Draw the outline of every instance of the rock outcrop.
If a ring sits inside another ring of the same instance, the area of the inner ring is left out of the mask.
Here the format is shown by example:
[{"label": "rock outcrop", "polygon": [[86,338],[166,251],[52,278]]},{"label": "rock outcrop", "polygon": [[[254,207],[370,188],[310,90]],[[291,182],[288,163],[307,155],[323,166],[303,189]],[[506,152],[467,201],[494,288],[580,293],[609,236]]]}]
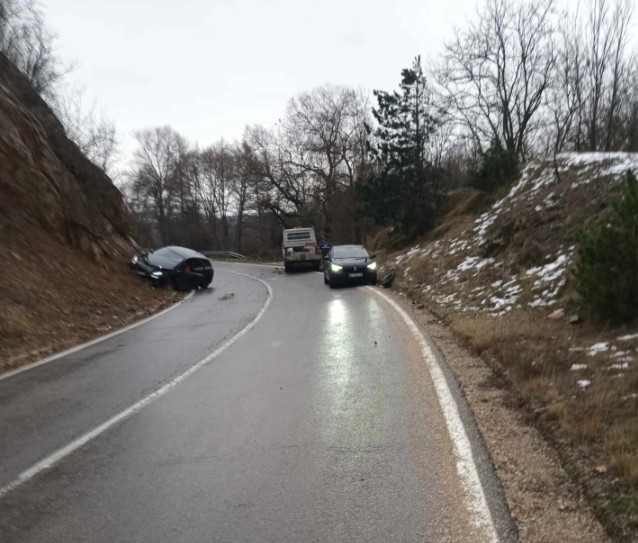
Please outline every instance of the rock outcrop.
[{"label": "rock outcrop", "polygon": [[0,53],[0,258],[0,372],[28,363],[129,323],[165,306],[177,297],[173,292],[151,288],[128,268],[128,263],[135,244],[130,236],[130,222],[123,196],[106,175],[85,157],[77,146],[66,136],[63,126],[29,81]]},{"label": "rock outcrop", "polygon": [[3,236],[12,231],[18,240],[22,237],[19,232],[37,225],[62,240],[78,246],[98,260],[130,246],[130,222],[122,195],[107,175],[85,157],[77,146],[66,135],[63,127],[50,108],[21,73],[4,55],[0,53],[0,224]]}]

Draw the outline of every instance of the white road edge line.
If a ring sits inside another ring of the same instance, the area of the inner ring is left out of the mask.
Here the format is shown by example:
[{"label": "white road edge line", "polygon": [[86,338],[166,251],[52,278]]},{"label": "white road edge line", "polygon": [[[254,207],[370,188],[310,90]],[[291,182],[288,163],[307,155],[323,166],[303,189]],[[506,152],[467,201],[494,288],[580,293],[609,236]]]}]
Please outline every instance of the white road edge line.
[{"label": "white road edge line", "polygon": [[80,350],[94,345],[142,325],[152,320],[165,314],[188,300],[195,294],[192,290],[186,297],[165,309],[160,312],[122,328],[83,343],[61,352],[52,355],[43,359],[1,374],[0,375],[0,381],[45,364],[74,353]]},{"label": "white road edge line", "polygon": [[460,416],[456,402],[452,394],[445,376],[438,362],[436,357],[420,329],[406,311],[387,295],[369,286],[368,289],[383,299],[396,310],[405,322],[420,346],[431,376],[442,412],[444,416],[456,458],[457,471],[463,487],[467,509],[471,520],[481,534],[481,542],[498,543],[499,539],[478,473],[477,467],[472,452],[470,441]]},{"label": "white road edge line", "polygon": [[268,298],[253,320],[238,333],[211,353],[184,372],[160,388],[111,418],[105,422],[39,462],[30,468],[24,471],[14,480],[0,489],[0,499],[4,496],[22,484],[30,480],[42,471],[52,467],[61,460],[111,428],[128,417],[144,408],[156,399],[163,395],[218,356],[253,328],[262,317],[268,308],[273,298],[273,291],[269,284],[258,278],[239,272],[224,270],[226,272],[244,276],[260,282],[267,288]]}]

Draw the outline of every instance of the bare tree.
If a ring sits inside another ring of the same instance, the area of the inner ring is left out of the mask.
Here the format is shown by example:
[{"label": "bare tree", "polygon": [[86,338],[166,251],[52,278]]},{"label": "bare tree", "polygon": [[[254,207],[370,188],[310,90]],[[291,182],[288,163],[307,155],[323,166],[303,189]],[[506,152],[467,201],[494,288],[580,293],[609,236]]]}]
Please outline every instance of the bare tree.
[{"label": "bare tree", "polygon": [[453,119],[463,126],[480,150],[497,137],[509,151],[514,151],[524,161],[528,145],[538,131],[537,115],[543,103],[544,95],[551,83],[556,59],[554,48],[553,0],[524,1],[517,5],[506,0],[488,0],[484,10],[478,13],[478,19],[465,30],[457,31],[455,39],[446,45],[442,63],[435,71],[436,79]]},{"label": "bare tree", "polygon": [[250,205],[250,201],[252,194],[251,188],[252,176],[251,164],[252,160],[252,152],[246,141],[241,144],[237,144],[234,149],[235,159],[235,174],[232,183],[232,192],[235,202],[235,248],[238,253],[242,253],[242,241],[244,230],[244,222],[245,214]]},{"label": "bare tree", "polygon": [[360,95],[355,90],[345,87],[327,85],[302,94],[290,100],[284,125],[286,133],[286,143],[288,147],[292,166],[298,169],[299,174],[309,179],[320,202],[325,220],[324,232],[327,239],[332,239],[334,218],[333,213],[334,199],[340,189],[353,190],[356,176],[355,167],[356,162],[360,161],[366,135],[365,124],[368,119]]},{"label": "bare tree", "polygon": [[372,109],[368,95],[360,88],[356,93],[350,113],[351,117],[350,122],[352,128],[341,141],[342,148],[341,152],[344,157],[346,188],[349,199],[349,210],[351,215],[352,229],[352,242],[362,242],[361,224],[359,214],[359,207],[357,203],[358,195],[357,191],[372,173],[373,165],[369,153],[370,128],[373,124]]},{"label": "bare tree", "polygon": [[585,37],[588,53],[587,64],[587,75],[590,97],[587,106],[587,134],[588,148],[595,151],[598,147],[599,125],[606,77],[612,53],[612,34],[608,16],[609,4],[608,0],[593,0],[589,16],[587,31]]},{"label": "bare tree", "polygon": [[215,160],[213,151],[209,148],[201,152],[197,151],[197,160],[191,173],[199,205],[203,211],[210,229],[213,241],[217,247],[219,243],[217,232],[217,200],[216,196],[217,186],[217,181],[214,164]]},{"label": "bare tree", "polygon": [[[555,124],[554,129],[564,137],[561,147],[570,143],[576,151],[616,150],[625,148],[625,120],[630,113],[626,109],[632,93],[632,76],[633,58],[628,49],[631,40],[630,25],[633,13],[632,0],[590,0],[585,13],[577,12],[570,18],[564,17],[570,23],[564,34],[556,78],[556,89],[548,103],[555,104],[551,111],[568,108],[573,111],[573,116],[562,117],[569,120],[568,126],[561,127]],[[561,124],[558,118],[555,123]]]},{"label": "bare tree", "polygon": [[573,29],[564,28],[560,35],[560,46],[558,47],[555,77],[546,95],[546,105],[549,119],[546,130],[548,134],[547,143],[547,152],[553,155],[556,175],[559,176],[557,161],[557,156],[565,147],[582,106],[581,82],[583,75],[583,53],[581,43]]},{"label": "bare tree", "polygon": [[633,12],[633,4],[628,0],[621,0],[616,5],[613,13],[611,26],[613,35],[611,59],[611,83],[609,93],[609,103],[607,112],[605,151],[612,150],[619,126],[617,116],[620,106],[622,88],[628,69],[628,64],[626,60],[626,51],[628,43],[629,26]]},{"label": "bare tree", "polygon": [[222,240],[223,248],[227,250],[230,248],[229,214],[231,209],[231,192],[234,176],[234,157],[231,146],[223,139],[211,147],[212,155],[212,173],[215,178],[215,187],[214,196],[216,207],[219,213],[222,227]]},{"label": "bare tree", "polygon": [[174,191],[179,213],[182,221],[193,206],[193,193],[190,173],[189,162],[191,160],[190,147],[184,138],[180,137],[175,140],[175,154],[171,171],[171,186]]},{"label": "bare tree", "polygon": [[55,86],[66,73],[71,69],[71,65],[65,64],[58,56],[55,50],[55,44],[56,36],[48,30],[44,22],[44,17],[39,4],[34,0],[0,0],[0,49],[28,78],[37,92],[49,99],[55,97]]},{"label": "bare tree", "polygon": [[259,207],[272,211],[284,227],[288,225],[288,221],[295,219],[301,214],[309,199],[310,187],[307,177],[300,175],[298,168],[294,167],[292,154],[285,144],[280,131],[268,130],[260,126],[248,126],[244,135],[244,141],[251,150],[250,171],[255,183],[254,188]]},{"label": "bare tree", "polygon": [[638,152],[638,58],[634,57],[631,61],[624,92],[621,110],[619,116],[622,120],[622,132],[621,136],[623,144],[622,145],[623,150],[630,152]]},{"label": "bare tree", "polygon": [[82,87],[70,87],[60,91],[52,101],[54,111],[63,124],[68,137],[75,142],[86,156],[106,173],[113,177],[117,174],[115,170],[120,142],[115,122],[103,112],[99,112],[95,100],[86,106],[85,91]]},{"label": "bare tree", "polygon": [[166,243],[170,236],[170,228],[169,224],[172,212],[172,208],[175,198],[175,188],[172,183],[174,170],[177,158],[183,145],[183,138],[169,126],[165,126],[136,132],[135,135],[138,145],[133,157],[133,170],[130,175],[132,190],[138,199],[151,203],[162,243]]}]

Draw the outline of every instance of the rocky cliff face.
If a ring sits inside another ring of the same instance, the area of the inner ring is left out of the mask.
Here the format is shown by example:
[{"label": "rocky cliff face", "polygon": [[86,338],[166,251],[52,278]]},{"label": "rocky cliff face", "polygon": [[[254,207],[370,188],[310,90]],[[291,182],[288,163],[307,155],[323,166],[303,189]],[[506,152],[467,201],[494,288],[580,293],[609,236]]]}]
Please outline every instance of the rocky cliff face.
[{"label": "rocky cliff face", "polygon": [[122,195],[109,178],[83,155],[75,144],[67,138],[61,123],[24,77],[4,56],[0,55],[0,372],[32,361],[119,327],[157,310],[177,297],[170,291],[152,289],[128,269],[127,262],[134,248],[127,211]]},{"label": "rocky cliff face", "polygon": [[130,246],[129,233],[130,228],[128,216],[122,195],[107,176],[84,156],[76,145],[66,137],[62,124],[24,76],[0,52],[0,223],[3,237],[10,230],[20,239],[22,229],[38,225],[65,242],[76,245],[98,260]]}]

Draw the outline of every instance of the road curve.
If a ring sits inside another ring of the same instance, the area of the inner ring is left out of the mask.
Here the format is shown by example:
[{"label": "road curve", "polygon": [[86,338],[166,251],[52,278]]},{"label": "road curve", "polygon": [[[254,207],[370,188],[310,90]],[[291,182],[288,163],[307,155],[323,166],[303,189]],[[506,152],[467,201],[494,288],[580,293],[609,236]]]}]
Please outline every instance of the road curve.
[{"label": "road curve", "polygon": [[[23,542],[345,542],[486,542],[486,532],[475,524],[476,512],[468,508],[453,443],[418,341],[397,311],[367,288],[329,290],[315,272],[286,275],[270,267],[218,264],[214,285],[166,314],[127,332],[0,382],[0,488],[10,488],[0,499],[0,541]],[[451,388],[472,445],[472,453],[499,541],[517,541],[499,485],[466,405],[452,383]],[[49,467],[14,488],[12,484],[26,471],[121,413],[127,414]],[[164,387],[166,393],[144,404],[145,398]],[[180,376],[199,363],[198,370],[179,382]],[[218,353],[242,330],[245,334]],[[141,407],[130,414],[126,410],[139,403]]]}]

